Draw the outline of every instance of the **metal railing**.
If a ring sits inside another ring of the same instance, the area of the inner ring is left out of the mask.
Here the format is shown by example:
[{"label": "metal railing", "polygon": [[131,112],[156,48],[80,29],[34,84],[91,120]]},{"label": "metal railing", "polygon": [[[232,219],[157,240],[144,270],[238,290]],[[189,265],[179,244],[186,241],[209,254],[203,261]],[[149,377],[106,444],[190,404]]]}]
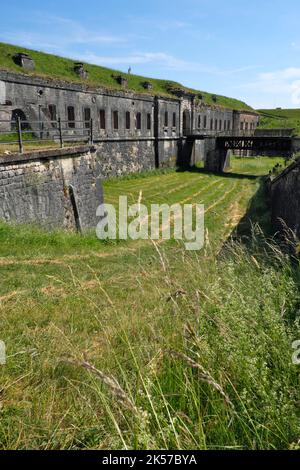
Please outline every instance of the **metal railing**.
[{"label": "metal railing", "polygon": [[70,121],[58,119],[54,121],[35,121],[21,120],[21,118],[17,118],[16,120],[0,120],[0,145],[18,145],[19,153],[23,154],[25,145],[30,143],[55,142],[63,149],[65,142],[83,142],[93,144],[94,138],[94,126],[93,119],[86,121]]},{"label": "metal railing", "polygon": [[220,130],[200,129],[194,129],[193,131],[189,131],[186,135],[195,135],[213,137],[246,137],[244,138],[253,137],[255,134],[255,130],[247,130],[249,131],[242,130],[238,130],[234,129],[226,130],[218,131]]},{"label": "metal railing", "polygon": [[50,143],[57,143],[62,149],[66,143],[87,143],[91,145],[95,142],[100,141],[110,141],[124,139],[154,139],[153,129],[138,129],[133,126],[129,129],[120,127],[116,128],[111,127],[102,129],[98,123],[92,119],[88,120],[63,120],[59,118],[52,121],[47,120],[39,121],[22,120],[20,117],[15,120],[0,120],[0,145],[17,145],[20,153],[24,153],[24,149],[27,144]]}]

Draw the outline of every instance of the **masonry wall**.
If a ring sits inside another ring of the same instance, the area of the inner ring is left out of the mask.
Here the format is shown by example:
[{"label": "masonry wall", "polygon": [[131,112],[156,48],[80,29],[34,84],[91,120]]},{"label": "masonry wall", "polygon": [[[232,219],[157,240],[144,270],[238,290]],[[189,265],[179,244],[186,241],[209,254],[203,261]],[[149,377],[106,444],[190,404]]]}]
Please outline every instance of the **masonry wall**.
[{"label": "masonry wall", "polygon": [[33,223],[49,228],[63,227],[69,229],[79,228],[83,231],[94,228],[96,224],[96,208],[103,202],[103,198],[98,159],[92,154],[87,147],[75,150],[65,151],[51,151],[25,155],[21,158],[16,156],[0,158],[0,219],[8,222],[27,223]]},{"label": "masonry wall", "polygon": [[[95,142],[108,142],[113,151],[112,141],[120,140],[118,155],[124,151],[124,167],[128,166],[128,148],[136,149],[138,144],[132,144],[133,140],[141,142],[142,153],[140,157],[143,162],[140,168],[152,168],[153,164],[157,167],[172,166],[183,158],[178,152],[186,145],[181,139],[190,134],[197,133],[208,135],[216,135],[217,133],[240,129],[240,123],[246,121],[255,130],[259,117],[253,112],[240,112],[215,106],[208,107],[200,101],[195,99],[195,95],[182,93],[172,99],[132,93],[127,91],[112,91],[88,87],[83,84],[79,84],[63,82],[8,72],[0,71],[0,120],[7,120],[7,123],[0,123],[0,130],[11,130],[11,118],[20,110],[28,121],[43,121],[46,127],[50,128],[49,137],[59,136],[57,130],[51,123],[50,106],[55,109],[55,119],[59,117],[63,120],[64,133],[73,138],[83,133],[89,134],[89,130],[83,131],[79,128],[85,127],[85,112],[88,108],[93,124]],[[204,159],[204,144],[195,144],[191,161],[195,163]],[[68,112],[69,107],[74,108],[75,126],[70,126]],[[34,132],[39,133],[39,124],[30,124]],[[105,113],[105,126],[101,125],[100,112]],[[151,140],[155,138],[154,155],[148,150],[152,145]],[[150,161],[145,163],[144,154],[150,156]],[[117,127],[115,123],[114,113],[117,113]],[[147,147],[143,142],[148,139]],[[123,143],[128,140],[128,145]]]},{"label": "masonry wall", "polygon": [[278,177],[272,182],[271,187],[272,224],[278,230],[282,230],[283,226],[282,221],[292,230],[296,233],[300,240],[300,162],[299,160],[289,167]]}]

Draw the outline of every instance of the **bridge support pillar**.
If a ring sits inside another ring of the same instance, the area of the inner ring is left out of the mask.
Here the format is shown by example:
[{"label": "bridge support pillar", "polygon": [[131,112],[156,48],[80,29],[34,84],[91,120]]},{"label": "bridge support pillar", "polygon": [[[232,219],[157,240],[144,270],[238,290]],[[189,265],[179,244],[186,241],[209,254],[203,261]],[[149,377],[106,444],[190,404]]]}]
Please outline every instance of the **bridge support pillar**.
[{"label": "bridge support pillar", "polygon": [[216,173],[221,173],[227,169],[230,165],[230,151],[218,148],[216,138],[206,138],[205,141],[205,155],[204,166],[206,170]]}]

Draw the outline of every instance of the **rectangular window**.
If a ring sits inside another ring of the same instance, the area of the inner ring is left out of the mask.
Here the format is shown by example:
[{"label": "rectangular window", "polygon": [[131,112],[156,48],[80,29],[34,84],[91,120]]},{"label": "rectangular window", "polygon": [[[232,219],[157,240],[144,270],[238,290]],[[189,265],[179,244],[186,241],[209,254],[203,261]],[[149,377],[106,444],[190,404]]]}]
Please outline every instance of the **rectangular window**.
[{"label": "rectangular window", "polygon": [[248,131],[248,123],[249,122],[245,123],[245,130]]},{"label": "rectangular window", "polygon": [[212,132],[213,128],[213,119],[211,119],[210,122],[210,129]]},{"label": "rectangular window", "polygon": [[169,124],[168,123],[169,118],[168,113],[166,110],[164,117],[164,126],[167,127],[168,127]]},{"label": "rectangular window", "polygon": [[174,112],[173,114],[172,127],[175,128],[177,124],[176,113]]},{"label": "rectangular window", "polygon": [[147,130],[151,130],[151,115],[149,112],[147,115]]},{"label": "rectangular window", "polygon": [[100,129],[101,129],[105,130],[106,128],[106,114],[104,109],[101,109],[100,112]]},{"label": "rectangular window", "polygon": [[118,130],[119,128],[119,120],[118,111],[113,111],[113,128],[114,130]]},{"label": "rectangular window", "polygon": [[131,118],[130,113],[128,110],[126,113],[126,129],[129,130],[130,130],[131,126]]},{"label": "rectangular window", "polygon": [[198,118],[198,127],[200,130],[201,126],[201,116],[199,113]]},{"label": "rectangular window", "polygon": [[244,128],[244,124],[242,121],[240,124],[240,130],[242,131]]},{"label": "rectangular window", "polygon": [[227,129],[230,130],[231,128],[231,123],[229,119],[228,122]]},{"label": "rectangular window", "polygon": [[87,129],[89,129],[91,124],[91,109],[89,108],[84,108],[84,127]]},{"label": "rectangular window", "polygon": [[75,110],[73,106],[68,106],[67,110],[68,126],[70,128],[75,128]]},{"label": "rectangular window", "polygon": [[218,130],[218,121],[219,120],[215,119],[215,130]]},{"label": "rectangular window", "polygon": [[57,119],[57,115],[56,106],[54,105],[49,105],[49,110],[50,120],[52,121],[56,121]]},{"label": "rectangular window", "polygon": [[136,128],[137,130],[141,130],[141,114],[139,111],[136,115]]},{"label": "rectangular window", "polygon": [[207,117],[205,114],[204,119],[204,123],[203,126],[205,130],[207,126]]},{"label": "rectangular window", "polygon": [[219,129],[221,132],[222,128],[222,120],[219,120]]}]

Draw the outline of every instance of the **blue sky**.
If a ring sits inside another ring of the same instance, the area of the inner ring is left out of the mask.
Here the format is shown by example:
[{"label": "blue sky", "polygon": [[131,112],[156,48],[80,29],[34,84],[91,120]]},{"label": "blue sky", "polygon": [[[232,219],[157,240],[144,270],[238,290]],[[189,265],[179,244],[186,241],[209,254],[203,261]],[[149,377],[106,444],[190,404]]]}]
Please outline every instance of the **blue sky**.
[{"label": "blue sky", "polygon": [[130,65],[133,73],[176,80],[188,86],[242,99],[254,107],[300,107],[300,0],[188,0],[182,1],[151,0],[147,1],[95,0],[42,0],[14,0],[1,2],[1,17],[0,41],[12,43],[126,71]]}]

